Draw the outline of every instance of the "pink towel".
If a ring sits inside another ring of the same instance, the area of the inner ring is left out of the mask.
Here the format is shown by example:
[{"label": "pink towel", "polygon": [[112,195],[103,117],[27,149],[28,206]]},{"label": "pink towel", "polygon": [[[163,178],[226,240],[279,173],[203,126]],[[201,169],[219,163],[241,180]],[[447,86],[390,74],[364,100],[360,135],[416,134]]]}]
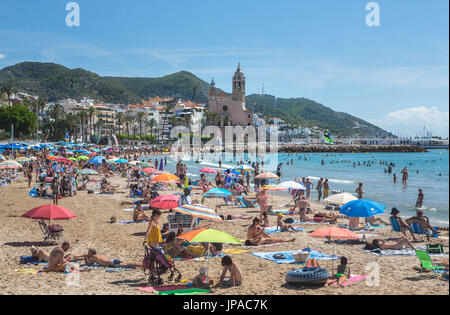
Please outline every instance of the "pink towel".
[{"label": "pink towel", "polygon": [[136,289],[140,290],[145,292],[152,293],[155,291],[168,291],[184,289],[190,288],[189,287],[182,285],[170,285],[168,286],[150,287],[137,287]]},{"label": "pink towel", "polygon": [[[352,276],[351,278],[342,284],[342,286],[346,286],[352,283],[357,282],[359,281],[367,278],[367,276]],[[337,281],[333,283],[333,285],[337,285]]]}]

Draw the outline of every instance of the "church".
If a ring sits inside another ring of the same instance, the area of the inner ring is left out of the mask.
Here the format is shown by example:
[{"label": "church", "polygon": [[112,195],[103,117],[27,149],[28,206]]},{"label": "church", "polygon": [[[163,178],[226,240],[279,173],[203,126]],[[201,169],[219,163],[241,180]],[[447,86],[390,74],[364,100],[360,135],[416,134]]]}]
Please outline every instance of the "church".
[{"label": "church", "polygon": [[212,80],[210,90],[208,94],[208,107],[210,112],[217,114],[220,119],[220,125],[223,126],[227,125],[234,126],[248,126],[253,125],[253,112],[247,109],[246,108],[245,76],[241,70],[239,63],[232,80],[232,95],[224,93],[218,94],[214,80]]}]

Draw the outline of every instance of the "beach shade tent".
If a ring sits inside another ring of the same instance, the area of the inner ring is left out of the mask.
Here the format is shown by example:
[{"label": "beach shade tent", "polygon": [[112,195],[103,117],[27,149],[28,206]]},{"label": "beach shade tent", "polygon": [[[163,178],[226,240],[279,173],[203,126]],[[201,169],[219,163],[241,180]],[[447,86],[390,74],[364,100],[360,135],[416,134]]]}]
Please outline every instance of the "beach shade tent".
[{"label": "beach shade tent", "polygon": [[84,169],[77,171],[77,174],[84,175],[97,175],[98,173],[97,171],[89,169]]},{"label": "beach shade tent", "polygon": [[[355,240],[360,238],[360,236],[350,230],[332,226],[330,227],[322,228],[315,231],[309,234],[310,237],[323,238],[329,240],[329,241],[334,240],[338,240],[351,239]],[[333,259],[332,266],[332,274],[334,274],[334,261]],[[333,241],[333,257],[335,252],[335,246]]]},{"label": "beach shade tent", "polygon": [[177,238],[181,239],[186,240],[193,243],[208,243],[207,266],[207,281],[209,281],[209,244],[212,243],[233,244],[240,245],[244,244],[240,240],[233,236],[227,233],[218,230],[212,229],[196,229],[183,234],[177,237]]},{"label": "beach shade tent", "polygon": [[181,180],[176,176],[171,174],[164,174],[156,176],[152,179],[153,181],[167,183],[177,183]]},{"label": "beach shade tent", "polygon": [[179,195],[163,195],[157,197],[150,202],[149,206],[155,208],[168,210],[171,209],[178,207],[178,201],[180,197]]},{"label": "beach shade tent", "polygon": [[384,213],[386,208],[383,204],[373,201],[369,199],[356,199],[345,204],[341,207],[340,214],[343,214],[349,217],[361,217],[366,218],[371,217],[378,214]]},{"label": "beach shade tent", "polygon": [[96,156],[92,158],[89,161],[89,163],[100,164],[102,164],[105,159],[101,156]]},{"label": "beach shade tent", "polygon": [[21,164],[13,160],[6,160],[2,162],[0,162],[0,169],[16,169],[22,166]]},{"label": "beach shade tent", "polygon": [[118,159],[113,163],[120,164],[127,164],[128,162],[128,160],[124,159]]},{"label": "beach shade tent", "polygon": [[340,194],[335,194],[330,196],[323,200],[326,202],[332,204],[343,205],[358,199],[356,197],[348,193],[338,193]]}]

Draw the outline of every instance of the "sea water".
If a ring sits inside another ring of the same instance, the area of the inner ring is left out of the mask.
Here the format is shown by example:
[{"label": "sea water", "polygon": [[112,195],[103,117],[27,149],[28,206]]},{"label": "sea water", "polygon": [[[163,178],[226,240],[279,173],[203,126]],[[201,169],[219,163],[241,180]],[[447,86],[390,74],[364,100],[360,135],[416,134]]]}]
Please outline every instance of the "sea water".
[{"label": "sea water", "polygon": [[[422,209],[434,224],[449,226],[449,150],[432,150],[424,153],[326,153],[303,153],[293,154],[281,153],[267,157],[276,157],[279,163],[283,163],[281,181],[300,179],[308,176],[315,186],[320,177],[328,178],[330,190],[337,190],[354,194],[359,182],[363,183],[364,197],[384,204],[387,208],[384,214],[389,215],[391,207],[396,207],[400,210],[402,217],[414,216],[416,210],[415,206],[419,188],[422,188],[425,197]],[[187,166],[188,177],[193,180],[199,179],[200,175],[199,170],[204,167],[219,168],[218,161],[194,161],[187,159],[181,162]],[[236,165],[237,161],[222,155],[222,170]],[[406,184],[402,183],[401,169],[408,167],[409,177]],[[174,172],[176,161],[171,160],[168,155],[168,164],[166,170]],[[388,166],[379,162],[395,163],[392,174],[384,173]],[[242,161],[249,166],[253,161],[247,161],[247,154]],[[393,183],[393,173],[397,173],[397,183]],[[207,174],[209,180],[213,181],[214,174]],[[311,194],[313,201],[317,196],[314,190]],[[143,159],[147,160],[156,157],[150,156]],[[274,173],[274,169],[265,169]],[[287,191],[280,193],[287,195]]]}]

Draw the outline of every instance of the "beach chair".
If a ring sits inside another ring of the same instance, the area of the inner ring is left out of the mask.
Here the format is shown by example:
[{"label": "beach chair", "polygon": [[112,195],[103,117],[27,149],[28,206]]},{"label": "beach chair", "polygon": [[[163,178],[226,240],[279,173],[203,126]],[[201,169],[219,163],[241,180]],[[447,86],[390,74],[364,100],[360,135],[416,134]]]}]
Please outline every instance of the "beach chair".
[{"label": "beach chair", "polygon": [[234,197],[239,201],[240,205],[240,207],[249,208],[253,208],[257,207],[257,204],[252,202],[253,203],[250,203],[244,200],[245,199],[239,196]]},{"label": "beach chair", "polygon": [[392,230],[395,232],[401,232],[402,234],[402,231],[399,224],[398,220],[392,217],[390,217],[390,222],[392,226]]},{"label": "beach chair", "polygon": [[422,270],[426,270],[430,271],[435,270],[439,270],[443,268],[443,266],[441,265],[433,265],[432,259],[426,251],[418,250],[416,250],[416,254],[420,261]]},{"label": "beach chair", "polygon": [[198,225],[199,220],[193,217],[194,216],[177,214],[175,215],[168,215],[168,222],[169,232],[173,232],[177,233],[180,227],[183,229],[183,232],[187,232],[193,230],[194,228],[195,230]]},{"label": "beach chair", "polygon": [[[412,233],[420,235],[428,235],[431,232],[426,231],[424,231],[421,225],[421,222],[419,221],[413,221],[410,225],[411,231]],[[431,237],[436,238],[438,238],[439,235],[431,231],[432,235],[431,233]],[[435,229],[437,230],[436,226]]]},{"label": "beach chair", "polygon": [[64,231],[63,227],[59,225],[55,225],[49,226],[46,224],[44,220],[40,220],[39,223],[40,228],[44,236],[44,242],[60,240],[64,237],[63,232]]}]

